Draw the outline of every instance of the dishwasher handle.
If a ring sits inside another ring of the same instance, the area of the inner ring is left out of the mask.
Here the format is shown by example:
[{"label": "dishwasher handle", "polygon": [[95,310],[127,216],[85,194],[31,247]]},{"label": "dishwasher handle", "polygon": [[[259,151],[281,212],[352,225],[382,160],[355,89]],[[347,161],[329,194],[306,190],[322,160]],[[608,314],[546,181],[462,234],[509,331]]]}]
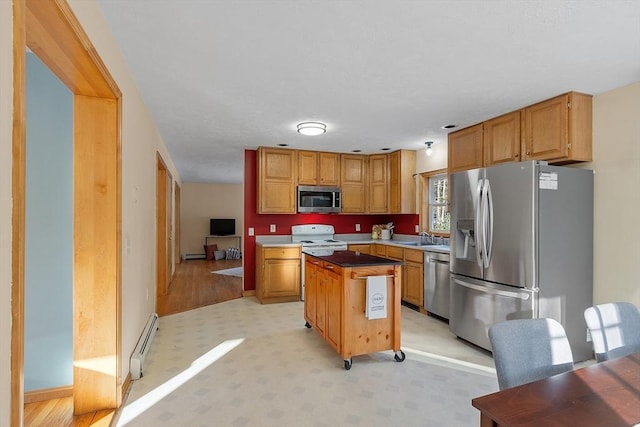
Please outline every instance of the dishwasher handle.
[{"label": "dishwasher handle", "polygon": [[450,263],[450,261],[441,260],[434,258],[429,257],[428,259],[427,257],[427,262],[430,263],[437,263],[449,265]]},{"label": "dishwasher handle", "polygon": [[491,287],[473,284],[454,278],[453,281],[458,285],[472,289],[481,292],[496,295],[507,297],[520,299],[526,301],[531,297],[529,293],[501,290],[495,289]]}]

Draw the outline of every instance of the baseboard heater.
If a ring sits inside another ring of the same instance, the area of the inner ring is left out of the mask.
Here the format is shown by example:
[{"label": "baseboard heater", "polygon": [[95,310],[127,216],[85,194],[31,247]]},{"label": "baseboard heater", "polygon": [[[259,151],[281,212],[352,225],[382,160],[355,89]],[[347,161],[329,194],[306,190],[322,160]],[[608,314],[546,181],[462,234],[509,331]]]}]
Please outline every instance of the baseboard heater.
[{"label": "baseboard heater", "polygon": [[206,254],[183,254],[183,260],[185,261],[195,259],[206,259]]},{"label": "baseboard heater", "polygon": [[130,371],[132,380],[136,380],[143,376],[144,361],[149,351],[151,343],[155,335],[158,328],[158,315],[154,312],[147,322],[140,338],[130,359]]}]

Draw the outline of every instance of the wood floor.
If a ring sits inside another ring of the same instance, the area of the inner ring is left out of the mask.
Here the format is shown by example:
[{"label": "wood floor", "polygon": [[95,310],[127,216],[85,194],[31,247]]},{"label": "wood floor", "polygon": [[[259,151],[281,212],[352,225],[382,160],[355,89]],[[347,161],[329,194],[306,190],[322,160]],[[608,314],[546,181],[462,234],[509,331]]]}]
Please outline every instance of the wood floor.
[{"label": "wood floor", "polygon": [[159,316],[177,313],[228,300],[242,297],[242,278],[210,273],[213,271],[239,267],[243,264],[241,260],[189,260],[181,262],[177,267],[167,295],[158,297],[156,309]]},{"label": "wood floor", "polygon": [[[213,274],[212,271],[239,267],[243,264],[241,260],[188,260],[178,264],[167,295],[158,296],[156,307],[157,313],[161,316],[177,313],[212,304],[242,297],[243,289],[241,277]],[[73,404],[72,397],[25,404],[24,426],[33,427],[91,426],[96,427],[109,426],[115,412],[112,410],[95,412],[78,416],[73,416]]]}]

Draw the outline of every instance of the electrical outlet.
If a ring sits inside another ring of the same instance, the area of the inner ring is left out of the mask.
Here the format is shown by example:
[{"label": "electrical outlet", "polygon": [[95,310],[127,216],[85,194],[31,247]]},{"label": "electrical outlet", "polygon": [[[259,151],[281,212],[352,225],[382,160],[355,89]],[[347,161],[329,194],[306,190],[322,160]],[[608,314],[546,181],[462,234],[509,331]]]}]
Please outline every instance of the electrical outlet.
[{"label": "electrical outlet", "polygon": [[253,227],[249,227],[248,230],[248,235],[250,236],[254,236],[255,232],[254,228]]},{"label": "electrical outlet", "polygon": [[418,233],[419,233],[419,225],[415,225],[415,232]]},{"label": "electrical outlet", "polygon": [[270,231],[271,233],[275,233],[276,231],[276,226],[275,224],[271,224],[270,227]]},{"label": "electrical outlet", "polygon": [[355,224],[355,231],[359,231],[357,232],[361,231],[360,224],[356,223],[358,224]]}]

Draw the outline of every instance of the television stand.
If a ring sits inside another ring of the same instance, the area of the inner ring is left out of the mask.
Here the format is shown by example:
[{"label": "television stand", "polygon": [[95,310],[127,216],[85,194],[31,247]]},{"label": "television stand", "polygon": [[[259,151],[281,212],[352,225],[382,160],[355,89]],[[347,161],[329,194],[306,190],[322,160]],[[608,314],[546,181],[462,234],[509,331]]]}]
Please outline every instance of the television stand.
[{"label": "television stand", "polygon": [[242,251],[241,240],[242,235],[208,235],[206,236],[205,237],[205,246],[207,246],[210,239],[222,239],[229,238],[236,239],[237,241],[237,248]]}]

